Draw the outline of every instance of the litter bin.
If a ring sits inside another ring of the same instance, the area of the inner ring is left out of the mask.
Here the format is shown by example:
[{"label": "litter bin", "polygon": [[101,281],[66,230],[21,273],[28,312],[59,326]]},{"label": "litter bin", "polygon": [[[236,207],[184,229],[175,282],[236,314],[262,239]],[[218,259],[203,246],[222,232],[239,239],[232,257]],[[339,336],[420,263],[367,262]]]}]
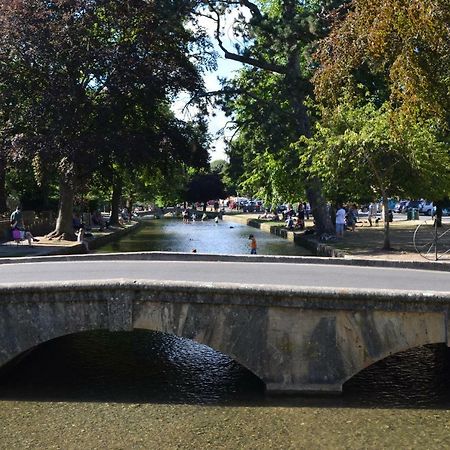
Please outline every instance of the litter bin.
[{"label": "litter bin", "polygon": [[419,213],[418,209],[414,208],[411,208],[407,210],[407,220],[419,220]]},{"label": "litter bin", "polygon": [[408,209],[407,212],[407,220],[412,220],[412,209]]}]

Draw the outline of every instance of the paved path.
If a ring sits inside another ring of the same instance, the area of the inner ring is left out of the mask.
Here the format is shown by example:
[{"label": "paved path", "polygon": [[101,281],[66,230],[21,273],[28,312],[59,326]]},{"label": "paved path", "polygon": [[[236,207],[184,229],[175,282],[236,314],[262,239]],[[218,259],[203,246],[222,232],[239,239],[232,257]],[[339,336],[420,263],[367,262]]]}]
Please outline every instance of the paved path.
[{"label": "paved path", "polygon": [[446,272],[398,268],[369,267],[317,264],[302,264],[239,262],[191,261],[107,261],[82,261],[42,262],[19,264],[6,264],[0,266],[0,284],[23,285],[30,282],[122,279],[133,280],[191,282],[207,283],[212,282],[235,283],[241,285],[250,285],[339,288],[380,289],[427,292],[431,291],[450,292],[450,273]]}]

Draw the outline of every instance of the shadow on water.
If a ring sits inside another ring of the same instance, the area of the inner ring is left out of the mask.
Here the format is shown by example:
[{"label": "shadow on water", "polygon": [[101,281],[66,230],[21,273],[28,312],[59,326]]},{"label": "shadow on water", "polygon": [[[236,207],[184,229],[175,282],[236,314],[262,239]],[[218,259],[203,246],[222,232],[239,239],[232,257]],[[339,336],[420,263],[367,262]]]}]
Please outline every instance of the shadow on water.
[{"label": "shadow on water", "polygon": [[41,345],[24,357],[0,372],[0,399],[7,400],[157,403],[212,405],[246,405],[300,407],[445,408],[450,407],[450,360],[449,349],[443,345],[421,347],[392,356],[362,371],[345,384],[342,396],[331,397],[315,396],[265,396],[263,383],[257,377],[228,357],[208,347],[183,338],[156,332],[137,330],[129,333],[112,333],[105,331],[78,333],[53,340]]}]

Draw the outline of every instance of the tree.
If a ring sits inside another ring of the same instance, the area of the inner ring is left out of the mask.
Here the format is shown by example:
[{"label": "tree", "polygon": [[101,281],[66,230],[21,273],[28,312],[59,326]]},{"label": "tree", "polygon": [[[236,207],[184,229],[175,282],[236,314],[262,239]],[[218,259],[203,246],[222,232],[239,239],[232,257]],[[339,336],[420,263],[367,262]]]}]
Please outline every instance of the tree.
[{"label": "tree", "polygon": [[[283,169],[294,180],[293,193],[300,187],[298,183],[305,174],[299,168],[298,154],[291,149],[290,144],[294,143],[302,136],[310,136],[311,126],[306,105],[306,98],[311,93],[310,70],[308,55],[311,45],[327,30],[328,24],[320,12],[343,2],[317,1],[298,2],[294,0],[266,1],[259,5],[248,0],[238,1],[209,1],[211,16],[217,22],[217,36],[218,44],[227,59],[238,61],[246,65],[237,78],[224,89],[229,98],[225,100],[226,107],[235,120],[240,140],[237,145],[239,156],[243,157],[244,170],[243,175],[246,185],[265,190],[268,185],[269,197],[285,190],[286,180],[280,183],[281,176],[272,177],[274,161],[278,172]],[[318,233],[331,232],[333,228],[325,207],[325,202],[321,194],[320,180],[312,177],[305,180],[307,196],[312,207]],[[234,27],[243,44],[230,51],[222,40],[221,27],[221,18],[234,7],[245,7],[247,15],[240,13]],[[230,157],[237,147],[232,145]]]},{"label": "tree", "polygon": [[194,49],[208,45],[203,37],[185,24],[196,2],[182,1],[169,4],[162,1],[149,2],[66,0],[47,2],[40,0],[19,0],[12,2],[0,1],[0,85],[17,93],[20,100],[14,107],[15,133],[12,148],[16,154],[29,159],[39,158],[42,166],[50,165],[57,169],[60,179],[60,200],[58,220],[53,236],[72,237],[73,190],[77,179],[100,167],[97,163],[99,155],[104,155],[107,148],[114,156],[110,161],[129,163],[122,155],[136,152],[136,147],[154,154],[163,153],[168,146],[157,145],[165,138],[158,130],[162,122],[152,121],[162,105],[170,102],[180,90],[197,91],[202,87],[198,63],[207,65],[212,60],[206,51],[201,57]]},{"label": "tree", "polygon": [[[450,10],[447,0],[428,2],[400,0],[353,0],[347,14],[336,21],[329,36],[321,42],[316,55],[319,67],[313,78],[317,99],[321,102],[325,128],[318,128],[317,140],[336,153],[332,158],[325,158],[335,170],[344,165],[355,171],[354,164],[363,157],[371,175],[377,178],[378,193],[386,197],[391,192],[425,195],[440,199],[449,193],[448,179],[450,98],[449,93],[450,65],[449,30]],[[318,155],[314,160],[323,170],[325,164]],[[389,247],[389,238],[386,234],[384,247]],[[324,156],[315,143],[317,154]],[[396,167],[395,174],[390,172]]]},{"label": "tree", "polygon": [[442,125],[448,128],[450,115],[449,81],[450,77],[450,30],[448,26],[450,19],[450,11],[448,0],[436,0],[428,2],[417,0],[353,0],[348,14],[336,22],[329,36],[322,40],[316,56],[320,65],[314,77],[315,91],[318,99],[328,105],[334,105],[344,92],[364,93],[367,91],[378,96],[381,101],[389,99],[393,106],[404,114],[439,119]]},{"label": "tree", "polygon": [[383,249],[390,249],[388,198],[394,196],[418,198],[425,196],[429,198],[441,198],[442,192],[450,192],[450,179],[448,171],[450,164],[450,157],[446,143],[437,140],[435,132],[436,123],[431,121],[418,122],[406,116],[399,117],[397,112],[392,110],[386,101],[380,108],[372,101],[366,99],[358,104],[348,98],[343,100],[331,112],[323,111],[322,121],[316,125],[316,131],[313,138],[303,141],[308,143],[310,154],[302,156],[313,162],[312,171],[322,178],[326,192],[330,197],[353,200],[359,196],[374,199],[382,198],[384,209],[384,222],[385,232]]},{"label": "tree", "polygon": [[186,193],[185,200],[191,202],[199,202],[203,203],[203,210],[205,211],[208,200],[224,198],[226,194],[225,193],[224,186],[219,175],[216,173],[208,173],[206,174],[200,174],[194,175],[188,184]]}]

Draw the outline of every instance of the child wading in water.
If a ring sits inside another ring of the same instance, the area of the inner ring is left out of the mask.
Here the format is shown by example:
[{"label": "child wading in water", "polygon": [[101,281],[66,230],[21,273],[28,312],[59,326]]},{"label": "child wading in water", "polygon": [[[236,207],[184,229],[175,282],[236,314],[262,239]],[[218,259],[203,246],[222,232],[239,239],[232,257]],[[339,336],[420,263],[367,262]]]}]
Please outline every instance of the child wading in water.
[{"label": "child wading in water", "polygon": [[249,240],[251,240],[250,244],[251,252],[249,253],[253,254],[256,254],[257,244],[256,240],[254,236],[255,235],[249,235]]}]

